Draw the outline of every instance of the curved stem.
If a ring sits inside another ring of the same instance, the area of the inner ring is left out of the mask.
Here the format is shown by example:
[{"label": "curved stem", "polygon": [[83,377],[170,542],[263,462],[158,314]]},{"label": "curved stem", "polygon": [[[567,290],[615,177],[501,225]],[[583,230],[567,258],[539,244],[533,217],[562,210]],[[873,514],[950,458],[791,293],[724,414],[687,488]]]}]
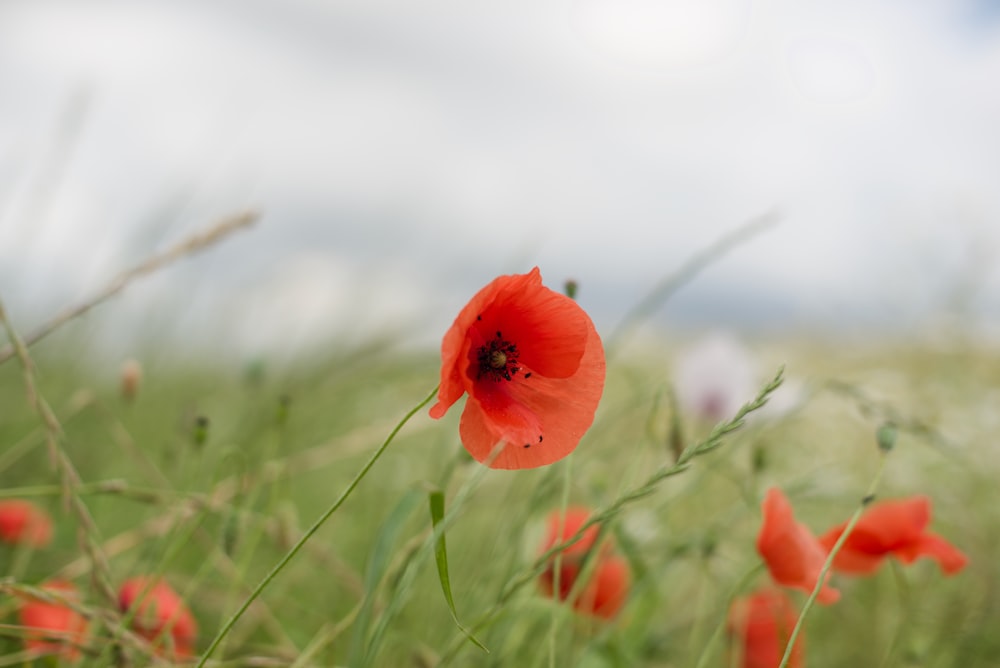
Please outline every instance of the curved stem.
[{"label": "curved stem", "polygon": [[221,628],[197,664],[197,668],[203,668],[214,651],[249,607],[270,583],[296,555],[306,543],[341,506],[384,452],[404,425],[436,396],[439,387],[435,387],[422,401],[408,412],[393,429],[385,440],[351,481],[334,503],[323,513],[262,580]]},{"label": "curved stem", "polygon": [[[563,477],[559,513],[560,513],[556,535],[560,540],[564,535],[572,476],[572,463],[573,459],[572,455],[567,457],[563,467]],[[556,648],[559,622],[562,614],[553,614],[549,632],[549,668],[556,668]],[[561,580],[563,552],[556,552],[553,565],[553,598],[558,602],[561,598],[562,584]],[[565,603],[570,603],[568,596]]]},{"label": "curved stem", "polygon": [[721,620],[716,626],[711,636],[703,648],[696,664],[696,668],[706,668],[711,657],[715,646],[721,637],[728,621],[728,613],[735,599],[747,586],[758,573],[764,569],[764,563],[760,562],[752,568],[740,579],[727,598],[725,610]]},{"label": "curved stem", "polygon": [[880,457],[879,466],[866,494],[850,519],[841,535],[830,551],[817,579],[817,583],[802,609],[786,645],[785,651],[778,668],[786,668],[790,660],[796,640],[804,624],[805,617],[813,605],[826,580],[835,558],[847,540],[864,511],[873,499],[885,467],[887,450],[880,450]]}]

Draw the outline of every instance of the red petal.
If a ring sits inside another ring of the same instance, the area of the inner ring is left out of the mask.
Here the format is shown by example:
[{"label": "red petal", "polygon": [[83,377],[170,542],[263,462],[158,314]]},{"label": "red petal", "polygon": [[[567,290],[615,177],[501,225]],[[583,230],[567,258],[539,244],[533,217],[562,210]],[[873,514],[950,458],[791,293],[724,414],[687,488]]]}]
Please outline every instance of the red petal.
[{"label": "red petal", "polygon": [[925,556],[936,560],[943,572],[950,575],[958,572],[963,569],[968,562],[968,558],[960,551],[942,537],[930,532],[926,532],[912,543],[896,551],[896,556],[905,563],[911,563],[921,556]]},{"label": "red petal", "polygon": [[192,645],[197,635],[197,625],[193,617],[182,599],[165,581],[142,576],[127,579],[119,591],[118,601],[120,609],[124,612],[132,611],[132,628],[152,641],[168,630],[176,647]]},{"label": "red petal", "polygon": [[[853,549],[848,539],[837,553],[833,563],[833,569],[837,572],[854,575],[866,575],[875,572],[881,564],[885,557],[882,553],[870,553]],[[826,552],[829,553],[839,539],[847,525],[845,522],[829,530],[817,539]]]},{"label": "red petal", "polygon": [[50,543],[52,538],[52,523],[48,514],[41,508],[29,501],[20,499],[9,499],[0,501],[0,540],[14,544],[25,544],[34,547],[43,547]]},{"label": "red petal", "polygon": [[[610,544],[605,544],[593,557],[596,561],[590,580],[584,584],[573,604],[576,611],[609,619],[617,614],[626,601],[631,581],[630,571],[627,562],[610,554]],[[562,552],[559,573],[559,600],[566,600],[577,585],[584,556],[592,549],[599,533],[596,525],[587,529],[579,541]],[[546,551],[554,545],[575,535],[591,515],[590,511],[584,508],[568,508],[564,519],[558,510],[549,515],[548,532],[541,551]],[[550,565],[540,576],[539,585],[543,595],[553,596],[555,574],[554,563],[556,558],[552,557]]]},{"label": "red petal", "polygon": [[462,442],[475,459],[482,462],[487,460],[494,447],[502,441],[506,444],[490,465],[494,468],[507,469],[535,468],[558,461],[573,451],[592,422],[603,391],[605,364],[603,348],[595,328],[588,317],[586,349],[575,374],[567,378],[551,378],[532,372],[531,379],[519,374],[512,382],[492,383],[504,389],[489,393],[476,393],[467,401],[460,428]]},{"label": "red petal", "polygon": [[595,569],[592,579],[581,594],[574,607],[579,611],[609,619],[615,617],[623,606],[627,598],[631,582],[630,571],[626,560],[616,557],[600,557]]},{"label": "red petal", "polygon": [[[736,637],[742,659],[741,668],[774,668],[779,664],[789,637],[797,621],[798,616],[790,600],[779,590],[764,589],[746,598],[737,600],[732,606],[728,619],[729,633]],[[803,665],[804,643],[803,634],[799,634],[788,666],[797,668]]]},{"label": "red petal", "polygon": [[[581,507],[569,507],[566,511],[564,520],[559,510],[550,514],[548,520],[548,527],[546,539],[542,546],[541,553],[551,549],[557,542],[562,542],[574,536],[591,515],[591,511]],[[591,549],[598,535],[598,525],[593,525],[586,530],[581,539],[566,549],[562,551],[563,557],[577,555],[582,556]]]},{"label": "red petal", "polygon": [[[762,507],[764,518],[758,538],[757,547],[775,581],[780,584],[810,593],[815,587],[826,558],[826,552],[806,526],[795,521],[791,506],[784,494],[777,488],[770,488],[766,494]],[[824,584],[819,593],[817,600],[821,603],[832,603],[839,599],[839,592]]]},{"label": "red petal", "polygon": [[867,552],[873,554],[882,554],[918,539],[930,521],[930,501],[925,495],[907,499],[882,502],[871,507],[863,514],[848,539],[846,544],[851,550]]},{"label": "red petal", "polygon": [[[559,591],[558,600],[565,601],[573,589],[579,574],[580,564],[574,561],[569,561],[561,564],[559,571]],[[543,595],[549,597],[554,596],[555,576],[554,562],[542,573],[539,579],[539,588]]]},{"label": "red petal", "polygon": [[[936,560],[944,572],[950,574],[962,569],[967,562],[966,556],[941,537],[926,531],[931,515],[930,502],[927,497],[919,496],[908,499],[883,502],[869,509],[861,518],[835,559],[834,566],[837,571],[850,574],[861,575],[873,573],[887,556],[894,555],[904,563],[910,563],[924,555]],[[846,527],[846,523],[831,529],[819,539],[829,552]]]},{"label": "red petal", "polygon": [[497,331],[503,332],[503,338],[515,343],[518,347],[521,364],[537,374],[553,378],[566,378],[575,374],[587,347],[588,329],[592,327],[589,317],[575,301],[541,285],[541,279],[537,267],[526,277],[532,280],[519,284],[511,282],[497,295],[494,302],[482,314],[482,321],[476,324],[483,339],[489,339]]},{"label": "red petal", "polygon": [[[24,642],[27,649],[60,655],[72,661],[79,657],[80,653],[76,646],[85,642],[88,625],[87,619],[68,606],[58,603],[49,603],[29,597],[19,610],[19,621],[21,626],[30,629],[24,632]],[[40,589],[57,592],[69,598],[76,594],[76,589],[71,583],[60,580],[53,580],[42,585]]]},{"label": "red petal", "polygon": [[471,345],[470,332],[476,329],[484,312],[491,308],[496,300],[508,294],[522,292],[532,287],[541,285],[540,273],[537,267],[527,274],[500,276],[481,289],[462,309],[445,335],[442,344],[441,386],[439,392],[439,401],[430,410],[431,418],[440,418],[463,394],[471,389],[471,381],[468,376],[469,350]]},{"label": "red petal", "polygon": [[445,336],[442,345],[442,369],[438,403],[431,410],[431,417],[438,418],[467,391],[471,391],[474,379],[469,372],[471,350],[494,336],[494,332],[502,331],[505,339],[518,345],[522,365],[551,378],[567,378],[575,373],[588,344],[589,317],[574,301],[543,286],[539,270],[536,266],[528,274],[501,276],[480,290],[461,311]]},{"label": "red petal", "polygon": [[430,416],[438,420],[469,388],[470,384],[467,375],[468,356],[471,343],[468,333],[475,319],[477,310],[476,302],[480,300],[480,296],[491,286],[487,286],[463,310],[445,335],[442,345],[442,361],[440,386],[438,394],[439,401],[430,409]]}]

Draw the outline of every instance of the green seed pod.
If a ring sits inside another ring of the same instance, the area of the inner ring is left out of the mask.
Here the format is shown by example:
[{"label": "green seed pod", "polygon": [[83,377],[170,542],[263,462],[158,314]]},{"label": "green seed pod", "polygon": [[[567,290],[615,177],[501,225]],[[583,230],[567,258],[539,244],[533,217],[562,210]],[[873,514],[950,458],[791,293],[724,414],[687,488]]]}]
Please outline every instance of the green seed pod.
[{"label": "green seed pod", "polygon": [[877,429],[876,437],[879,449],[887,453],[891,451],[895,444],[897,436],[897,428],[892,422],[886,422]]}]

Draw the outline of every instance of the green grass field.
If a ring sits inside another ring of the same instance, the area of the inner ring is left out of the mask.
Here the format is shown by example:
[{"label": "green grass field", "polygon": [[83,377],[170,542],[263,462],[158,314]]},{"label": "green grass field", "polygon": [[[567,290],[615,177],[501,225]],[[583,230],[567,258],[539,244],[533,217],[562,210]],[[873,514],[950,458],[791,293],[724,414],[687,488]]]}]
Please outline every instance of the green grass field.
[{"label": "green grass field", "polygon": [[[782,363],[788,378],[805,384],[801,406],[782,417],[753,419],[682,472],[659,481],[651,494],[626,502],[603,529],[631,564],[632,584],[626,606],[612,622],[578,615],[570,607],[539,595],[532,569],[548,514],[566,503],[601,510],[641,488],[653,470],[672,463],[671,423],[675,446],[704,440],[713,426],[670,411],[670,372],[676,340],[613,357],[596,421],[571,458],[541,469],[495,472],[475,463],[460,446],[455,409],[438,423],[421,410],[407,423],[366,478],[237,622],[206,665],[261,666],[697,666],[728,666],[724,622],[731,597],[767,580],[755,548],[763,491],[777,485],[791,498],[798,518],[817,532],[850,517],[871,482],[880,460],[874,433],[885,421],[895,422],[899,435],[878,490],[879,499],[927,494],[935,505],[931,527],[969,555],[970,564],[948,578],[928,559],[906,567],[893,561],[868,578],[833,577],[842,601],[810,610],[805,627],[808,666],[1000,666],[1000,578],[997,432],[1000,420],[1000,357],[976,346],[761,342],[753,347],[769,379]],[[5,572],[0,665],[28,665],[16,619],[17,592],[57,576],[75,581],[96,627],[81,665],[151,665],[164,662],[127,638],[114,650],[110,604],[93,583],[94,573],[115,588],[131,575],[161,574],[186,599],[200,627],[195,651],[203,652],[226,620],[301,534],[338,497],[399,420],[434,388],[438,374],[437,354],[402,354],[385,345],[343,352],[285,369],[258,362],[239,370],[177,364],[162,356],[148,356],[139,392],[131,402],[120,396],[118,366],[69,358],[71,334],[35,346],[34,382],[62,429],[55,442],[82,479],[74,488],[97,525],[87,534],[107,567],[93,566],[49,452],[47,425],[28,401],[23,371],[16,358],[0,364],[0,480],[5,497],[33,499],[53,516],[56,539],[44,550],[0,544]],[[490,650],[487,654],[467,640],[450,615],[435,564],[428,496],[435,488],[445,491],[449,579],[459,620]],[[798,607],[806,595],[790,593]]]}]

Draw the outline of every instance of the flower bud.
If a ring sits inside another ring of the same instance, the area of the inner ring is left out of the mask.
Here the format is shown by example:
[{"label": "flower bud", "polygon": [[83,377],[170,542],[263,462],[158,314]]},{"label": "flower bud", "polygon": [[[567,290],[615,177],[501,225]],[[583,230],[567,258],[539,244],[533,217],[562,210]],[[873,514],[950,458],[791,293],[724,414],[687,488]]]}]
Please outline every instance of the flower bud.
[{"label": "flower bud", "polygon": [[880,426],[876,434],[876,439],[880,450],[887,453],[891,451],[895,444],[898,432],[896,427],[892,422],[887,422]]}]

